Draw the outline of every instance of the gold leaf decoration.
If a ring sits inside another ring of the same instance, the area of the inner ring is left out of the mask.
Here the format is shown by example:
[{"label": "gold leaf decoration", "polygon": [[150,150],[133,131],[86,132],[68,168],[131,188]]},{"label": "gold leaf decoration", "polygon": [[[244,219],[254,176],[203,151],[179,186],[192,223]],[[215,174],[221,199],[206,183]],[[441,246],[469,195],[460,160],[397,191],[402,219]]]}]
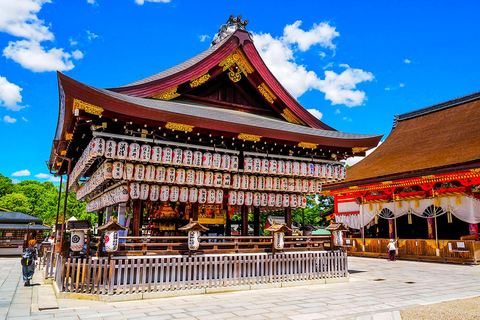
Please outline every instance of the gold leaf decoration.
[{"label": "gold leaf decoration", "polygon": [[178,93],[177,92],[178,86],[176,86],[171,88],[155,94],[149,97],[156,99],[163,100],[171,100],[181,95]]},{"label": "gold leaf decoration", "polygon": [[190,87],[193,88],[197,87],[203,84],[208,81],[211,77],[209,73],[207,72],[205,72],[205,73],[195,78],[190,81]]},{"label": "gold leaf decoration", "polygon": [[195,126],[183,124],[171,122],[167,122],[167,123],[165,126],[166,129],[177,130],[175,131],[192,132],[194,127]]},{"label": "gold leaf decoration", "polygon": [[368,150],[368,147],[354,147],[353,149],[352,147],[352,152],[354,153],[358,153]]},{"label": "gold leaf decoration", "polygon": [[93,114],[96,115],[101,116],[104,110],[103,108],[90,104],[78,99],[74,99],[72,113],[74,113],[76,109],[77,110],[83,110],[87,113]]},{"label": "gold leaf decoration", "polygon": [[66,140],[68,141],[73,139],[73,133],[65,133],[65,140]]},{"label": "gold leaf decoration", "polygon": [[258,87],[257,87],[261,95],[271,104],[273,104],[275,99],[277,98],[275,95],[266,84],[262,82]]},{"label": "gold leaf decoration", "polygon": [[238,135],[238,139],[249,141],[253,141],[258,142],[261,140],[262,136],[249,134],[243,133],[241,133]]},{"label": "gold leaf decoration", "polygon": [[299,119],[298,118],[295,114],[287,108],[285,108],[281,114],[288,122],[296,124],[305,125],[305,123]]},{"label": "gold leaf decoration", "polygon": [[305,142],[299,142],[298,145],[299,147],[312,149],[316,149],[318,146],[318,144]]},{"label": "gold leaf decoration", "polygon": [[253,67],[240,49],[236,49],[236,50],[221,62],[218,66],[223,67],[223,71],[229,70],[229,78],[234,82],[238,82],[241,78],[241,72],[246,76],[254,71]]}]

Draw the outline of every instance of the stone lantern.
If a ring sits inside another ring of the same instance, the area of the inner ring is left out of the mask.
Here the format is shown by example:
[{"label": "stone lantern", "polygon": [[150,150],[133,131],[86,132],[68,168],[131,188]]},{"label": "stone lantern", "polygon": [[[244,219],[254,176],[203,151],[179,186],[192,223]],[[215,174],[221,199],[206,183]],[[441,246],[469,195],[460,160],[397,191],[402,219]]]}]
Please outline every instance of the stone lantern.
[{"label": "stone lantern", "polygon": [[108,252],[114,252],[118,250],[119,238],[119,231],[122,230],[128,230],[128,228],[120,224],[112,217],[110,217],[110,220],[105,224],[99,227],[98,228],[99,231],[105,231],[105,250]]},{"label": "stone lantern", "polygon": [[80,252],[84,248],[85,242],[85,231],[91,230],[91,223],[87,220],[77,220],[73,217],[66,221],[67,226],[66,230],[70,232],[70,249],[74,252]]},{"label": "stone lantern", "polygon": [[272,233],[273,231],[273,243],[274,253],[276,249],[277,250],[283,250],[284,246],[284,238],[285,232],[290,232],[294,231],[285,224],[279,224],[275,222],[273,222],[275,223],[265,230]]},{"label": "stone lantern", "polygon": [[202,225],[197,222],[190,219],[189,223],[183,227],[182,227],[177,230],[183,231],[187,231],[188,233],[188,247],[190,251],[195,251],[199,248],[200,242],[199,240],[200,236],[200,232],[203,231],[203,232],[209,230],[209,229]]},{"label": "stone lantern", "polygon": [[334,247],[335,246],[342,247],[343,245],[344,232],[349,232],[349,228],[343,223],[339,222],[337,223],[332,223],[327,227],[324,229],[331,232],[331,241],[330,245],[333,253]]}]

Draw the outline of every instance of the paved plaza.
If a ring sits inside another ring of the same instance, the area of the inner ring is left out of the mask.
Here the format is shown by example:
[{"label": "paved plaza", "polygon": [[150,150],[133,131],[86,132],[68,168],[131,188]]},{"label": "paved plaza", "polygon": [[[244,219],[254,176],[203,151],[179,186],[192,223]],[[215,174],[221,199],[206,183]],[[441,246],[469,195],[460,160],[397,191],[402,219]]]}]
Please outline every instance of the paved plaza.
[{"label": "paved plaza", "polygon": [[[21,270],[18,258],[0,258],[0,319],[140,319],[144,318],[161,319],[402,319],[398,310],[452,300],[463,299],[480,296],[480,266],[473,266],[404,261],[390,262],[382,259],[349,257],[350,281],[347,283],[337,283],[247,291],[243,291],[124,302],[103,302],[83,300],[63,299],[55,300],[50,285],[43,284],[39,273],[33,287],[23,287],[21,279]],[[39,310],[39,305],[50,305],[45,310]],[[58,309],[48,309],[56,307],[58,302]]]}]

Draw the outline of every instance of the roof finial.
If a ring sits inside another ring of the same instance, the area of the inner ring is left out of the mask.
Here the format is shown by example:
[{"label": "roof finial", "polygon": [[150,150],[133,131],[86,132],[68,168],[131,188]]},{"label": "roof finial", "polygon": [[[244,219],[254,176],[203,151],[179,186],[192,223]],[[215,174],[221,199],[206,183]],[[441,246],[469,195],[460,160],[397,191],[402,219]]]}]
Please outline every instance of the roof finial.
[{"label": "roof finial", "polygon": [[240,14],[236,17],[232,14],[224,25],[221,26],[217,34],[214,38],[212,42],[212,46],[220,42],[231,34],[235,32],[237,30],[246,30],[245,27],[250,22],[246,19],[242,21],[242,17]]}]

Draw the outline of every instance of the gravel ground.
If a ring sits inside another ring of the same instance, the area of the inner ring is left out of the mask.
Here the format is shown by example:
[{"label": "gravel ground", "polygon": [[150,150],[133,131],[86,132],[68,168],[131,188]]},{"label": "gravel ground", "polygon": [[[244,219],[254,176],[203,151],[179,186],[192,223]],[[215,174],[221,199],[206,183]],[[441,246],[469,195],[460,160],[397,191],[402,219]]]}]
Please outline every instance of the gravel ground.
[{"label": "gravel ground", "polygon": [[450,301],[406,309],[400,310],[401,316],[403,320],[428,320],[433,319],[437,320],[448,319],[458,319],[467,320],[480,318],[480,296],[475,298]]}]

